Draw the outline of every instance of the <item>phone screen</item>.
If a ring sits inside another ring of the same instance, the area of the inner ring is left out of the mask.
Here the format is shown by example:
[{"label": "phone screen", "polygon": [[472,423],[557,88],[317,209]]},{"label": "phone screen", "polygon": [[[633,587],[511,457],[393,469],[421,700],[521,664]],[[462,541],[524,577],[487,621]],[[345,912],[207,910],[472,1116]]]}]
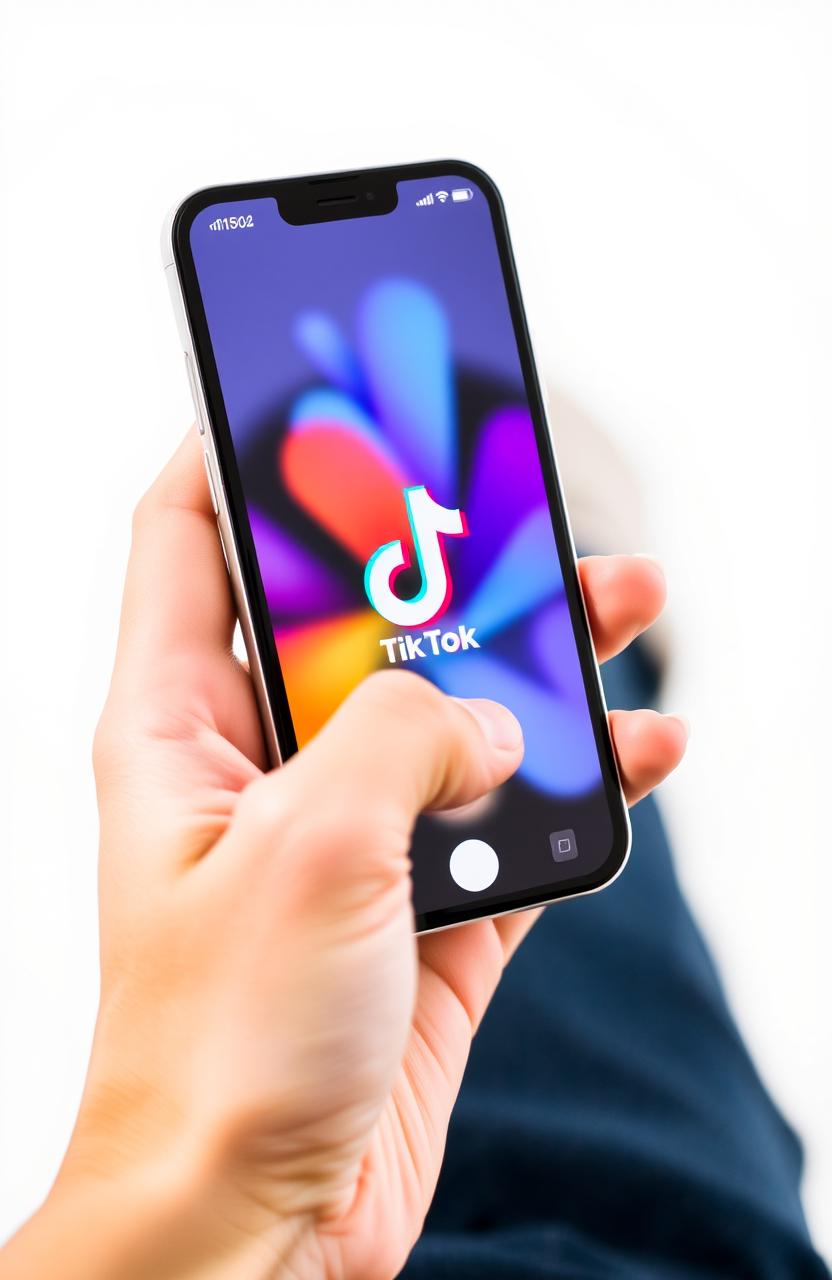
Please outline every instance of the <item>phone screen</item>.
[{"label": "phone screen", "polygon": [[235,518],[247,520],[297,745],[303,747],[362,678],[380,668],[415,671],[454,696],[495,698],[513,709],[525,732],[525,756],[516,776],[485,800],[458,814],[420,818],[412,847],[415,910],[422,928],[545,898],[610,877],[623,857],[603,725],[577,596],[569,539],[559,523],[556,480],[524,337],[492,198],[471,172],[399,180],[395,208],[381,215],[291,225],[272,196],[207,204],[190,223],[189,244],[244,506]]}]

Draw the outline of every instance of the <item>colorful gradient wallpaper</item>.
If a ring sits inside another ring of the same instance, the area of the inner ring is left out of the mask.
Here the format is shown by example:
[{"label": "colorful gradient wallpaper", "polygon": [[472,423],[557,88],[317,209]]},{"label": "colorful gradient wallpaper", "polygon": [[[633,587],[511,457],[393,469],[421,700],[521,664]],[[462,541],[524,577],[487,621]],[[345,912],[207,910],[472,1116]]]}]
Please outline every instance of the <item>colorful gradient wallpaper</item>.
[{"label": "colorful gradient wallpaper", "polygon": [[[596,748],[488,202],[470,182],[450,175],[445,181],[400,182],[397,210],[382,216],[295,227],[284,222],[271,199],[235,203],[233,211],[253,214],[250,229],[211,229],[233,206],[215,205],[195,217],[191,242],[274,636],[299,746],[309,740],[353,687],[374,669],[396,667],[417,671],[453,695],[494,697],[512,708],[524,727],[526,753],[517,778],[464,824],[424,818],[413,846],[417,909],[427,912],[470,898],[447,874],[448,853],[465,836],[487,840],[500,850],[500,874],[490,892],[514,892],[576,874],[577,866],[553,860],[548,835],[567,828],[577,834],[581,873],[600,865],[610,851],[611,829]],[[418,205],[428,191],[463,187],[469,199]]]}]

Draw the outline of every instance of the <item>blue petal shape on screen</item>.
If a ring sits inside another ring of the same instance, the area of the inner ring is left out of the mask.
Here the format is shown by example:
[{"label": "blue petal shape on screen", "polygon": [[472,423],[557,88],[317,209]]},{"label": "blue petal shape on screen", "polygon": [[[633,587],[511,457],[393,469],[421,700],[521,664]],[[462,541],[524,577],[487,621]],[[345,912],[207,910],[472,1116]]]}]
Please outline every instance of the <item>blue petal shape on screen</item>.
[{"label": "blue petal shape on screen", "polygon": [[292,429],[301,429],[306,425],[324,422],[357,427],[372,434],[374,439],[378,439],[380,434],[373,420],[353,397],[339,390],[326,387],[321,387],[306,391],[300,394],[293,403],[289,418]]},{"label": "blue petal shape on screen", "polygon": [[345,393],[328,388],[317,388],[302,393],[294,402],[289,418],[290,428],[293,432],[301,431],[308,427],[324,424],[341,428],[346,433],[352,433],[369,441],[387,457],[394,458],[388,442],[374,421],[354,399]]},{"label": "blue petal shape on screen", "polygon": [[574,795],[586,792],[598,784],[600,775],[596,745],[585,705],[569,701],[484,652],[467,653],[461,662],[457,655],[443,656],[431,660],[430,674],[445,691],[457,697],[488,697],[502,702],[515,714],[523,727],[525,738],[525,755],[518,772],[527,781],[546,792],[557,795]]},{"label": "blue petal shape on screen", "polygon": [[248,513],[252,533],[257,549],[258,560],[266,598],[270,609],[284,615],[303,617],[314,616],[350,606],[351,596],[344,584],[292,538],[256,509],[250,507]]},{"label": "blue petal shape on screen", "polygon": [[352,395],[361,398],[365,391],[364,380],[358,360],[352,348],[334,320],[324,312],[306,311],[299,316],[294,327],[295,339],[318,373],[331,383]]},{"label": "blue petal shape on screen", "polygon": [[546,502],[535,435],[528,409],[520,406],[507,406],[490,415],[483,424],[476,448],[465,506],[470,535],[458,549],[459,580],[467,592],[475,586],[519,523],[530,511]]},{"label": "blue petal shape on screen", "polygon": [[425,484],[438,502],[455,506],[456,443],[454,396],[449,327],[443,308],[429,290],[409,279],[387,278],[369,289],[360,307],[357,324],[358,346],[371,402],[385,436],[404,463],[414,483]]},{"label": "blue petal shape on screen", "polygon": [[483,580],[464,604],[465,622],[477,627],[479,636],[485,638],[519,619],[562,590],[563,582],[553,540],[551,517],[546,506],[536,509],[520,524]]}]

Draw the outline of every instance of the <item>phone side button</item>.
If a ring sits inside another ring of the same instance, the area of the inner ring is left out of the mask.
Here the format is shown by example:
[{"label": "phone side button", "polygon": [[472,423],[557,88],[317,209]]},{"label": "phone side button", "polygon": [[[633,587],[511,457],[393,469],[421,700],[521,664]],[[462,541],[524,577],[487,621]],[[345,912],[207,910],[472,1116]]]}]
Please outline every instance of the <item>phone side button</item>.
[{"label": "phone side button", "polygon": [[221,547],[227,571],[230,577],[231,573],[231,570],[229,558],[221,526],[218,520],[217,526],[219,537]]},{"label": "phone side button", "polygon": [[198,392],[193,363],[189,355],[186,351],[185,356],[186,369],[193,402],[198,430],[200,435],[205,435],[205,421],[201,406],[201,399]]},{"label": "phone side button", "polygon": [[215,516],[219,515],[219,509],[217,497],[217,491],[213,475],[211,461],[206,450],[203,454],[204,463],[212,505]]}]

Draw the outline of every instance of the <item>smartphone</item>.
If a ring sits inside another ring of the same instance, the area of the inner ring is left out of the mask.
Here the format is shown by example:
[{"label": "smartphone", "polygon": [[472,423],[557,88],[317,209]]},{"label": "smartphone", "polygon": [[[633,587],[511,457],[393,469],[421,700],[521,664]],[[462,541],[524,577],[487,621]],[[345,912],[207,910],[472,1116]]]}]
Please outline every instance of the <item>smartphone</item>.
[{"label": "smartphone", "polygon": [[525,756],[516,775],[483,801],[453,815],[421,817],[411,847],[416,929],[431,930],[596,890],[612,881],[627,861],[630,833],[574,553],[500,194],[491,178],[472,164],[449,160],[213,188],[189,195],[169,219],[163,238],[164,258],[204,448],[207,474],[272,762],[282,763],[314,735],[354,686],[375,669],[415,670],[453,696],[497,698],[515,712],[525,732]]}]

